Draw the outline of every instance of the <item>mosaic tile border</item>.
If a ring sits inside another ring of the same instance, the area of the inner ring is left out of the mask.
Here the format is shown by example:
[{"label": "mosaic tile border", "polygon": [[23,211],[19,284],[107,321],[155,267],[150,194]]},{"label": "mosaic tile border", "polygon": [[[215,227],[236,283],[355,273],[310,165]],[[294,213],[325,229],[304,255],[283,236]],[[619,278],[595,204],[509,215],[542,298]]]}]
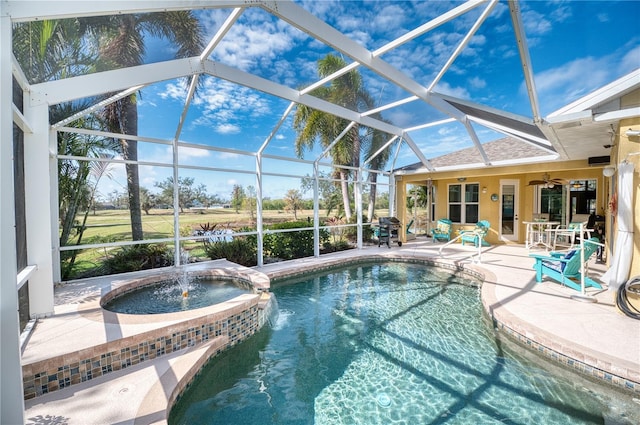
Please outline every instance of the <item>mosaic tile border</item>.
[{"label": "mosaic tile border", "polygon": [[630,380],[568,356],[546,346],[516,331],[493,317],[494,326],[496,330],[503,333],[513,340],[531,351],[535,352],[547,359],[568,369],[591,378],[595,378],[599,381],[603,381],[617,388],[640,395],[640,383]]},{"label": "mosaic tile border", "polygon": [[285,271],[267,272],[271,279],[272,283],[295,278],[302,273],[321,273],[347,266],[374,264],[381,262],[394,262],[418,264],[437,267],[450,270],[456,274],[460,274],[474,279],[469,284],[480,287],[485,277],[481,272],[468,268],[463,265],[429,258],[410,258],[405,256],[385,255],[368,255],[350,259],[342,258],[324,262],[321,266],[317,264],[306,266],[302,264],[297,268]]},{"label": "mosaic tile border", "polygon": [[73,353],[62,355],[23,366],[23,395],[26,400],[83,382],[174,352],[185,349],[221,336],[226,337],[225,346],[217,348],[222,351],[241,342],[258,331],[266,321],[265,300],[261,295],[232,308],[212,314],[191,319],[175,324],[103,344]]}]

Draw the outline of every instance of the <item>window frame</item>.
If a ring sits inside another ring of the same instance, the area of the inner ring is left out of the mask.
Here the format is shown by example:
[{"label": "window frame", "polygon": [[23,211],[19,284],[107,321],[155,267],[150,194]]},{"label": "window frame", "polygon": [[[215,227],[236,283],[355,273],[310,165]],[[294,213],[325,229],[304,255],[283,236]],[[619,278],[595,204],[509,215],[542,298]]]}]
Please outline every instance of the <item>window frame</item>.
[{"label": "window frame", "polygon": [[[478,220],[471,222],[467,221],[467,207],[475,205],[476,211],[476,218],[479,219],[480,197],[480,184],[477,182],[461,182],[457,183],[449,183],[447,186],[447,216],[453,223],[462,224],[476,224]],[[467,193],[467,187],[471,186],[476,186],[477,201],[467,201],[466,197]],[[460,186],[460,201],[451,201],[451,188],[454,186]],[[460,219],[458,222],[452,218],[451,209],[453,205],[459,205],[460,211]]]}]

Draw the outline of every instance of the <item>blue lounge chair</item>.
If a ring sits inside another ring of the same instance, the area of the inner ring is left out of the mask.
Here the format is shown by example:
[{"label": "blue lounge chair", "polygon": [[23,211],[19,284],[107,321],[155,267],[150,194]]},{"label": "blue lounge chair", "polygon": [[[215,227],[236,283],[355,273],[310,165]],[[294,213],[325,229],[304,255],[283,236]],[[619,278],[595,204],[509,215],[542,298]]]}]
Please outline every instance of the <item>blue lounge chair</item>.
[{"label": "blue lounge chair", "polygon": [[437,240],[448,241],[450,240],[452,229],[452,221],[448,219],[438,219],[437,223],[435,228],[431,230],[431,235],[434,243]]},{"label": "blue lounge chair", "polygon": [[[581,261],[580,248],[569,250],[565,253],[551,252],[550,255],[530,254],[536,261],[533,267],[536,271],[536,280],[538,283],[542,282],[542,277],[546,276],[577,291],[581,291]],[[599,239],[594,237],[584,241],[584,258],[585,264],[593,254],[597,251]],[[585,287],[592,287],[602,289],[602,285],[585,275],[584,277]]]},{"label": "blue lounge chair", "polygon": [[488,246],[489,244],[484,239],[490,228],[490,223],[486,220],[480,220],[476,225],[474,229],[470,230],[460,230],[462,244],[463,246],[467,242],[473,243],[475,247],[481,246]]}]

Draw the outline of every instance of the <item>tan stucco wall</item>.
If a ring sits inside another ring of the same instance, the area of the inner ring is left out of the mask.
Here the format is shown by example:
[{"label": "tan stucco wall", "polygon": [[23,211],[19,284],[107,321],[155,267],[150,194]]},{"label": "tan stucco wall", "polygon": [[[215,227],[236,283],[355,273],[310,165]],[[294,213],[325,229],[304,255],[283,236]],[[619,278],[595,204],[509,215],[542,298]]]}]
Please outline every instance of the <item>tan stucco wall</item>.
[{"label": "tan stucco wall", "polygon": [[[406,205],[406,185],[411,184],[425,184],[427,178],[431,178],[436,189],[436,208],[434,220],[448,217],[448,185],[459,183],[457,178],[466,177],[465,184],[478,183],[481,189],[487,187],[486,193],[480,193],[479,212],[479,219],[491,221],[491,230],[486,240],[492,244],[506,243],[499,238],[499,228],[500,202],[491,202],[491,194],[500,194],[500,180],[505,179],[519,180],[519,207],[517,213],[519,225],[518,242],[523,244],[525,240],[525,222],[533,219],[534,193],[535,188],[527,185],[529,181],[541,179],[544,172],[549,173],[552,178],[560,178],[569,180],[582,179],[597,179],[597,214],[604,215],[607,204],[607,200],[604,189],[607,182],[602,173],[603,166],[589,166],[587,160],[582,160],[502,167],[495,167],[471,170],[404,176],[397,183],[397,216],[401,219],[407,216]],[[472,224],[454,224],[454,231],[463,228],[472,228]]]},{"label": "tan stucco wall", "polygon": [[[519,242],[523,244],[525,236],[525,226],[522,222],[532,220],[534,197],[534,188],[527,185],[528,181],[541,178],[543,173],[549,173],[553,178],[576,179],[597,179],[597,214],[606,216],[607,252],[612,250],[611,236],[616,230],[608,205],[612,188],[611,184],[612,178],[604,177],[602,172],[605,165],[589,167],[587,160],[579,160],[504,167],[488,167],[480,169],[397,176],[396,181],[396,215],[405,225],[408,223],[406,207],[406,188],[408,184],[424,185],[430,177],[437,189],[435,220],[447,217],[447,184],[456,183],[459,177],[466,177],[465,183],[478,183],[481,187],[487,187],[487,193],[480,195],[479,213],[481,219],[490,220],[492,228],[487,240],[492,244],[505,243],[498,238],[499,202],[492,202],[489,197],[494,193],[499,194],[500,179],[518,179],[520,183],[518,218],[519,218]],[[611,151],[611,165],[615,165],[626,159],[634,164],[633,195],[632,201],[634,216],[633,255],[629,277],[640,276],[640,155],[627,157],[630,153],[640,152],[640,136],[627,137],[625,133],[629,129],[640,130],[640,116],[620,121],[614,146]],[[621,98],[621,110],[640,106],[640,89]],[[469,225],[454,225],[455,229]]]}]

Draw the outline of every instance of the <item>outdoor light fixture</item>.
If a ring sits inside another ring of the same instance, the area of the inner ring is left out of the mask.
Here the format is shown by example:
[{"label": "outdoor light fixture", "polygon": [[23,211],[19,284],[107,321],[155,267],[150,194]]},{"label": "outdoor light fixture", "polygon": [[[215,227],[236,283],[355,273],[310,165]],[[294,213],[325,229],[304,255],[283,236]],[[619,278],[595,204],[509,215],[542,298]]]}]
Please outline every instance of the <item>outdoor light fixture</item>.
[{"label": "outdoor light fixture", "polygon": [[640,136],[640,130],[636,130],[630,129],[625,132],[626,136],[630,137],[635,136]]},{"label": "outdoor light fixture", "polygon": [[606,177],[612,177],[615,173],[616,170],[614,166],[608,166],[603,168],[603,175]]},{"label": "outdoor light fixture", "polygon": [[457,180],[460,182],[462,182],[466,181],[466,177],[459,177]]},{"label": "outdoor light fixture", "polygon": [[487,193],[487,187],[483,187],[482,190],[482,192],[483,194]]}]

